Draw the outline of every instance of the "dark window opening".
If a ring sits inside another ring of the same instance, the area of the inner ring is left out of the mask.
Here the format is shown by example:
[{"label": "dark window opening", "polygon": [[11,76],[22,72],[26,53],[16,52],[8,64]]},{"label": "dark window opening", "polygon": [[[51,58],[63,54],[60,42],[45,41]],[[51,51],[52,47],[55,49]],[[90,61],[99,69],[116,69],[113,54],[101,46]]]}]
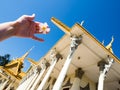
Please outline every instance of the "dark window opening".
[{"label": "dark window opening", "polygon": [[69,88],[65,88],[62,90],[69,90]]}]

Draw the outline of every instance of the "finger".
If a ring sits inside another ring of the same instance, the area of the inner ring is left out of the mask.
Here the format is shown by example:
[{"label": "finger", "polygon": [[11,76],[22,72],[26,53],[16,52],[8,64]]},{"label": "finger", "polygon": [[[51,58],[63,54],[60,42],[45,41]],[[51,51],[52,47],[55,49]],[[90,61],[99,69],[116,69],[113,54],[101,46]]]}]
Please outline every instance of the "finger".
[{"label": "finger", "polygon": [[36,24],[40,25],[41,22],[35,21]]},{"label": "finger", "polygon": [[26,16],[27,19],[31,21],[34,20],[35,16],[35,14],[30,15],[32,16]]},{"label": "finger", "polygon": [[41,38],[39,38],[35,36],[33,36],[32,39],[42,42],[45,41]]},{"label": "finger", "polygon": [[35,31],[34,34],[43,34],[43,32]]},{"label": "finger", "polygon": [[39,32],[40,28],[36,23],[35,27],[37,31],[38,30]]},{"label": "finger", "polygon": [[34,34],[47,34],[51,31],[49,29],[46,31],[41,31],[38,29],[37,28],[34,32]]},{"label": "finger", "polygon": [[35,33],[39,33],[40,27],[40,22],[34,22],[35,24],[35,29],[36,27],[35,32]]}]

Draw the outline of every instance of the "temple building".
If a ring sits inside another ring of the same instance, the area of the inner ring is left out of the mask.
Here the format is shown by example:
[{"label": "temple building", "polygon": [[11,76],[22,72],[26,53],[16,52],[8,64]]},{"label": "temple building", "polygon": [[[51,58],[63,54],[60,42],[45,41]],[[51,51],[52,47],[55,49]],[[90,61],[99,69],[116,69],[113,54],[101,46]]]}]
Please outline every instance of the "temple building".
[{"label": "temple building", "polygon": [[[21,64],[17,64],[19,68],[19,70],[17,67],[17,72],[12,72],[14,68],[10,66],[13,65],[13,67],[15,63],[23,62],[23,59],[27,56],[28,52],[23,56],[12,63],[8,63],[5,67],[2,67],[0,72],[1,76],[5,80],[1,79],[1,82],[3,82],[1,86],[5,84],[4,88],[0,89],[0,90],[120,90],[120,70],[119,72],[120,67],[120,63],[119,59],[115,56],[113,51],[112,48],[112,44],[114,40],[113,36],[112,39],[110,43],[106,46],[105,46],[100,42],[82,26],[83,22],[81,24],[77,23],[71,28],[70,28],[57,19],[53,17],[52,16],[51,21],[62,30],[65,32],[65,35],[52,47],[50,51],[45,55],[37,62],[34,60],[30,58],[28,58],[29,62],[31,62],[31,66],[27,72],[23,74],[23,73],[20,68]],[[18,85],[15,86],[14,84],[11,88],[7,88],[12,84],[14,83]]]},{"label": "temple building", "polygon": [[30,51],[29,49],[29,51],[25,53],[22,57],[18,58],[15,59],[7,63],[4,62],[8,61],[8,55],[6,59],[6,54],[3,58],[3,56],[0,57],[0,62],[1,60],[0,65],[1,63],[0,68],[0,90],[16,90],[19,85],[19,84],[22,79],[22,78],[26,76],[26,73],[22,71],[23,66],[24,62],[24,60],[28,55]]}]

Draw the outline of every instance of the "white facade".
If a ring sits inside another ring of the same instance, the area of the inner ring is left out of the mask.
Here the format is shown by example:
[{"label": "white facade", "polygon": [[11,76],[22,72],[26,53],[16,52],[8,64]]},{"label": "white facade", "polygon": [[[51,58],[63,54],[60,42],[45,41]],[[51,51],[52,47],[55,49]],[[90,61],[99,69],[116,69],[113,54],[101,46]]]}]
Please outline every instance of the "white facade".
[{"label": "white facade", "polygon": [[[29,75],[25,77],[26,79],[22,81],[17,90],[97,90],[98,87],[98,89],[99,90],[119,90],[120,88],[120,75],[119,71],[120,67],[120,63],[118,59],[114,55],[113,53],[112,53],[108,50],[88,32],[80,25],[79,24],[75,24],[71,29],[66,26],[59,21],[58,21],[55,19],[53,19],[53,22],[59,27],[66,32],[68,33],[60,39],[60,41],[50,50],[56,49],[56,51],[52,57],[52,55],[50,51],[42,58],[38,64],[42,69],[37,71],[39,72],[38,73],[34,73],[34,70],[33,68],[37,67],[38,66],[34,66],[29,73],[30,72],[35,74]],[[115,62],[110,65],[108,60],[107,62],[108,56],[114,60]],[[44,63],[49,63],[49,65],[45,64],[42,67],[41,63],[45,60],[46,57],[46,62]],[[104,75],[100,74],[101,68],[102,66],[102,70],[105,70],[105,71]],[[100,60],[101,62],[103,59],[106,63],[99,64]],[[109,70],[107,66],[107,71],[106,71],[104,67],[107,65],[109,66]],[[100,86],[99,85],[104,87],[100,88],[97,86]],[[99,79],[100,76],[103,79]],[[30,84],[31,81],[34,84]],[[105,79],[104,77],[105,75],[106,77]],[[29,89],[25,89],[28,88],[29,86]]]}]

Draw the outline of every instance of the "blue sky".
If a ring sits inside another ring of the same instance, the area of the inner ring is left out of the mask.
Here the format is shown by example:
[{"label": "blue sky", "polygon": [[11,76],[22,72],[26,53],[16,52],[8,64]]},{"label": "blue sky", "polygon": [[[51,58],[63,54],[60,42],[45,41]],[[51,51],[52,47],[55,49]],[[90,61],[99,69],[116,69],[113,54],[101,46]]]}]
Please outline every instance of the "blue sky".
[{"label": "blue sky", "polygon": [[[120,36],[119,32],[120,28],[120,22],[119,24],[120,18],[120,0],[9,0],[11,1],[5,0],[1,0],[0,3],[0,23],[16,20],[18,18],[22,15],[26,14],[30,15],[34,13],[36,14],[36,16],[35,21],[46,22],[48,23],[51,29],[50,33],[46,35],[37,35],[37,36],[45,39],[45,42],[40,43],[42,42],[35,41],[31,39],[13,37],[1,42],[0,43],[0,55],[9,54],[10,54],[12,59],[14,56],[14,58],[22,56],[23,54],[33,46],[35,46],[33,50],[31,52],[28,57],[32,58],[37,61],[43,56],[44,56],[51,47],[64,35],[64,32],[62,31],[53,24],[50,20],[53,16],[60,20],[68,26],[71,27],[77,22],[79,22],[80,23],[83,19],[85,22],[83,26],[101,42],[104,40],[105,41],[105,45],[107,45],[111,39],[112,36],[114,36],[115,40],[113,44],[113,49],[115,54],[119,59],[120,57]],[[28,61],[26,59],[25,62],[25,69],[23,70],[26,70],[29,65]]]}]

